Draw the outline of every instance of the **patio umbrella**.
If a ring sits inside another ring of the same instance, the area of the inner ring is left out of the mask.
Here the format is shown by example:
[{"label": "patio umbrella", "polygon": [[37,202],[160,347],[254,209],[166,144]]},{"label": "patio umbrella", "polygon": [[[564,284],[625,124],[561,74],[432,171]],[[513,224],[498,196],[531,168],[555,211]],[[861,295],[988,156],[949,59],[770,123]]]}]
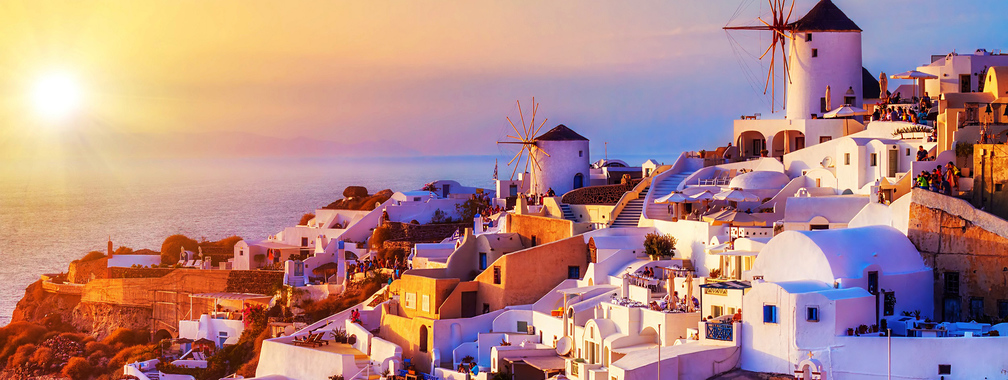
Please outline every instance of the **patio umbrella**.
[{"label": "patio umbrella", "polygon": [[761,197],[755,194],[739,189],[729,189],[714,195],[713,198],[717,200],[724,200],[738,202],[757,201],[761,200]]},{"label": "patio umbrella", "polygon": [[880,91],[879,99],[887,99],[887,95],[888,79],[885,73],[886,72],[881,72],[879,77]]},{"label": "patio umbrella", "polygon": [[891,78],[896,79],[906,79],[913,80],[914,86],[914,96],[921,96],[918,94],[917,85],[918,80],[931,79],[937,79],[938,76],[921,72],[915,70],[912,70],[901,73],[892,75]]},{"label": "patio umbrella", "polygon": [[336,263],[330,262],[317,267],[312,270],[313,274],[318,275],[326,275],[329,273],[338,271],[338,264]]},{"label": "patio umbrella", "polygon": [[824,118],[844,118],[844,134],[846,137],[848,130],[847,123],[846,119],[850,117],[857,116],[870,115],[870,112],[862,108],[849,105],[845,105],[824,114]]},{"label": "patio umbrella", "polygon": [[826,89],[825,93],[825,97],[826,109],[831,109],[831,90],[830,86],[827,86]]},{"label": "patio umbrella", "polygon": [[709,201],[715,199],[713,194],[709,191],[705,191],[698,193],[688,197],[690,200],[695,201]]},{"label": "patio umbrella", "polygon": [[657,199],[653,202],[658,203],[683,202],[689,199],[685,195],[679,192],[674,192],[667,195]]}]

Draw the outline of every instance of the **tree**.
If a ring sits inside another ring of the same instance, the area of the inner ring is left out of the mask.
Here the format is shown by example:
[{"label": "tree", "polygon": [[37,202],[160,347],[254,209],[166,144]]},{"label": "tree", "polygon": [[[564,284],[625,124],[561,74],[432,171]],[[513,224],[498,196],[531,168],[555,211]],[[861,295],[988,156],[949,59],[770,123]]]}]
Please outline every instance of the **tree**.
[{"label": "tree", "polygon": [[180,258],[180,254],[183,247],[187,250],[192,251],[197,251],[199,245],[197,241],[180,234],[176,234],[166,238],[161,247],[161,262],[164,264],[174,264],[178,262]]},{"label": "tree", "polygon": [[456,205],[456,213],[461,216],[461,221],[472,221],[476,214],[480,214],[488,207],[487,203],[480,198],[472,198],[462,203]]},{"label": "tree", "polygon": [[311,213],[305,213],[301,218],[298,224],[299,225],[307,225],[308,223],[311,219],[315,218],[315,214]]},{"label": "tree", "polygon": [[673,257],[675,246],[677,242],[676,238],[669,234],[650,233],[646,235],[644,244],[647,255],[653,258]]},{"label": "tree", "polygon": [[445,213],[445,212],[438,208],[434,212],[432,217],[430,223],[435,224],[452,223],[452,218]]}]

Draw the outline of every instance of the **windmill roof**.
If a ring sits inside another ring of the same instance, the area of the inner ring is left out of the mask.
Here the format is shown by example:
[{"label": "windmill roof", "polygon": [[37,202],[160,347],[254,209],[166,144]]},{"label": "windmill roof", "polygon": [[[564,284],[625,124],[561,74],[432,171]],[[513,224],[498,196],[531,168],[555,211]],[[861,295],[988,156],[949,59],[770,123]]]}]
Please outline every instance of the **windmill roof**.
[{"label": "windmill roof", "polygon": [[801,31],[803,32],[814,31],[826,32],[863,31],[849,18],[830,0],[820,0],[804,17],[790,24],[791,28],[795,31]]},{"label": "windmill roof", "polygon": [[561,124],[556,127],[544,133],[535,139],[541,141],[562,141],[585,140],[589,140],[562,124]]}]

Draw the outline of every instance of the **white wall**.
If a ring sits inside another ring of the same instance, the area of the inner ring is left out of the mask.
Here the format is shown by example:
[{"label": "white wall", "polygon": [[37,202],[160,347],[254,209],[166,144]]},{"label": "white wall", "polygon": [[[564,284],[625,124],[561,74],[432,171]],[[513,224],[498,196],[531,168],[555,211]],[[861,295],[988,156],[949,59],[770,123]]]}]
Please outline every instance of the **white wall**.
[{"label": "white wall", "polygon": [[161,263],[161,255],[114,255],[108,259],[108,267],[130,267],[134,265],[149,267],[153,265],[157,265]]},{"label": "white wall", "polygon": [[[533,178],[530,191],[539,194],[545,194],[550,187],[555,193],[559,196],[573,189],[575,175],[579,173],[583,176],[583,186],[588,186],[590,181],[589,140],[573,140],[571,141],[539,141],[535,144],[542,150],[535,150],[535,159],[539,165],[532,170]],[[547,157],[543,152],[549,153]]]},{"label": "white wall", "polygon": [[[294,379],[324,379],[336,374],[344,374],[350,377],[361,369],[355,366],[355,359],[353,355],[343,355],[307,347],[294,346],[291,342],[294,337],[281,337],[263,341],[261,351],[259,364],[256,370],[256,377],[263,377],[269,375],[279,375]],[[292,366],[291,363],[298,363]]]},{"label": "white wall", "polygon": [[[853,106],[861,106],[863,101],[862,86],[862,53],[860,32],[818,32],[812,32],[812,41],[806,41],[806,33],[796,33],[796,37],[789,45],[789,63],[791,82],[787,87],[786,114],[788,119],[810,119],[812,113],[822,117],[820,98],[824,97],[828,85],[831,90],[831,108],[835,109],[844,104],[844,95],[849,87],[853,88],[856,100]],[[812,57],[812,49],[817,49],[818,57]]]}]

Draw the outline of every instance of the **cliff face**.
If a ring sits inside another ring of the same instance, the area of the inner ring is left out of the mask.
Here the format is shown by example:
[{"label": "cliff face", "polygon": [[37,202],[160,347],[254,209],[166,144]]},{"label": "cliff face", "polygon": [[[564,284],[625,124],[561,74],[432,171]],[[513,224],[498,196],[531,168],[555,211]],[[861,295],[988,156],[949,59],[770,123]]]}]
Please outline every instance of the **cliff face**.
[{"label": "cliff face", "polygon": [[43,290],[41,281],[37,281],[26,288],[24,296],[18,303],[12,317],[12,322],[32,322],[41,323],[46,316],[53,314],[59,314],[64,322],[72,324],[78,331],[92,335],[100,340],[118,328],[125,328],[145,330],[150,329],[152,312],[152,308],[85,302],[81,302],[80,296],[53,293]]},{"label": "cliff face", "polygon": [[80,332],[90,334],[100,340],[120,328],[125,328],[137,330],[147,330],[151,329],[152,308],[83,302],[77,305],[72,311],[71,319],[65,319],[73,324]]},{"label": "cliff face", "polygon": [[74,308],[80,303],[81,296],[49,293],[43,290],[41,280],[33,283],[26,288],[24,297],[18,302],[12,316],[12,322],[26,321],[29,322],[39,322],[48,315],[55,313],[63,316],[63,321],[69,322]]}]

